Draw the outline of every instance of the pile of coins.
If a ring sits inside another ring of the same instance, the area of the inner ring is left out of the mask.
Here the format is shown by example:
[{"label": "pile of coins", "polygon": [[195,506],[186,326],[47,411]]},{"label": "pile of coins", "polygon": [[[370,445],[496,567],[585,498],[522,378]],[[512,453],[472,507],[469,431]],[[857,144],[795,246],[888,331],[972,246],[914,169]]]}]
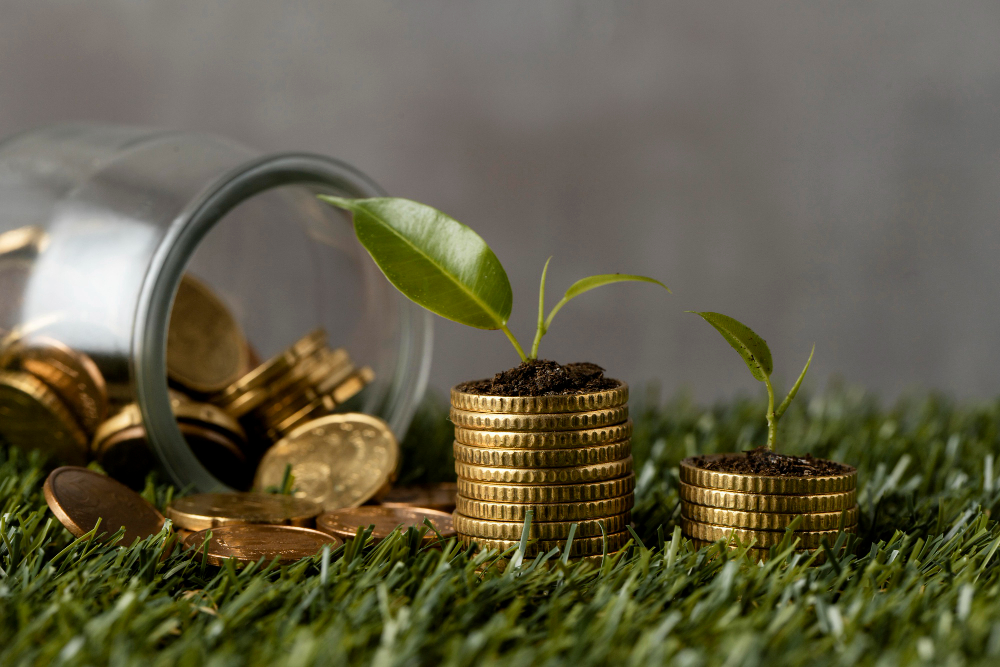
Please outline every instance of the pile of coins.
[{"label": "pile of coins", "polygon": [[98,527],[95,539],[108,542],[119,529],[124,529],[122,546],[160,533],[169,517],[176,534],[187,548],[197,549],[209,564],[220,566],[227,560],[245,563],[277,561],[280,565],[313,556],[324,547],[336,548],[368,527],[373,542],[384,539],[397,529],[404,530],[413,527],[424,531],[424,544],[455,537],[450,515],[439,511],[414,508],[389,508],[373,506],[324,512],[321,506],[314,502],[285,495],[258,493],[199,494],[176,499],[166,510],[166,517],[136,492],[109,477],[85,468],[68,466],[57,468],[48,476],[43,488],[47,504],[62,524],[76,537],[81,537]]},{"label": "pile of coins", "polygon": [[[199,461],[222,482],[240,489],[250,488],[263,455],[298,429],[341,409],[373,379],[372,369],[355,367],[346,350],[329,348],[324,330],[310,332],[276,357],[261,364],[234,317],[219,296],[192,275],[185,275],[178,286],[167,333],[167,372],[172,409],[179,429]],[[25,450],[41,449],[56,461],[80,466],[93,458],[116,479],[139,489],[155,464],[140,409],[127,386],[109,385],[95,359],[57,339],[69,325],[51,317],[15,325],[0,342],[0,438]],[[34,254],[43,240],[20,230],[0,235],[0,268],[22,267],[12,261],[30,250]],[[395,474],[387,470],[372,493],[380,491]],[[395,464],[396,457],[383,457],[383,464]]]},{"label": "pile of coins", "polygon": [[785,536],[786,530],[798,516],[803,516],[794,532],[801,550],[819,549],[823,538],[832,547],[840,531],[855,533],[857,528],[858,510],[856,502],[857,471],[852,468],[842,474],[806,477],[771,476],[710,471],[698,466],[697,461],[734,455],[719,454],[685,459],[680,464],[681,525],[683,534],[698,545],[734,537],[744,546],[753,542],[752,555],[759,559],[767,559],[769,548],[780,543]]},{"label": "pile of coins", "polygon": [[534,511],[527,556],[542,553],[556,547],[564,550],[573,524],[577,524],[569,556],[584,557],[618,550],[628,541],[635,480],[632,465],[630,437],[633,430],[627,406],[628,388],[624,383],[614,389],[591,393],[528,397],[487,396],[452,389],[450,417],[455,426],[454,452],[458,479],[457,508],[453,519],[461,541],[503,551],[519,543],[528,510]]}]

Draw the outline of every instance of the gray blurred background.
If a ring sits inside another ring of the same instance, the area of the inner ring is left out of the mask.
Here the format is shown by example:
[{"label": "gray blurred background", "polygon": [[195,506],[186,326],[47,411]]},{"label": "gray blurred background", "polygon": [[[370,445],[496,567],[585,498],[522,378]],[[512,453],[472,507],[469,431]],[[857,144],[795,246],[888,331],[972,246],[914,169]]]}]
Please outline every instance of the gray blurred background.
[{"label": "gray blurred background", "polygon": [[[528,346],[533,334],[539,272],[550,254],[550,300],[583,275],[618,271],[651,275],[673,287],[674,296],[648,285],[620,285],[589,293],[564,308],[543,344],[542,355],[562,362],[591,360],[637,387],[657,380],[668,393],[688,386],[701,401],[762,389],[721,338],[686,309],[717,310],[743,320],[766,338],[774,354],[776,378],[787,388],[816,342],[810,385],[819,389],[834,375],[890,398],[908,389],[935,388],[963,398],[993,397],[1000,393],[1000,302],[1000,227],[1000,3],[554,2],[183,2],[85,1],[0,3],[0,135],[56,121],[82,119],[213,131],[268,151],[319,151],[354,163],[392,193],[432,204],[479,231],[507,267],[516,297],[511,327]],[[440,389],[511,366],[518,360],[502,333],[467,329],[438,318],[432,386]]]}]

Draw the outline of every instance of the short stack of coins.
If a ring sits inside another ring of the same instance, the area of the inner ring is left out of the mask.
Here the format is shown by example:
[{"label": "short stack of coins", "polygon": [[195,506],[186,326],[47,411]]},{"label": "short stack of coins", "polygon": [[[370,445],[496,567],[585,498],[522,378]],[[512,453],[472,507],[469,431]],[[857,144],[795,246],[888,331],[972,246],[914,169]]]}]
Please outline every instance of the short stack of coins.
[{"label": "short stack of coins", "polygon": [[517,397],[483,395],[452,389],[450,417],[455,427],[454,451],[459,485],[453,524],[462,542],[503,551],[519,543],[529,509],[534,514],[529,531],[528,556],[566,547],[572,524],[577,524],[568,556],[585,557],[618,550],[628,541],[635,482],[631,454],[632,425],[628,411],[628,387],[623,383],[614,389],[588,393]]},{"label": "short stack of coins", "polygon": [[211,401],[242,422],[248,433],[264,441],[265,447],[271,443],[276,442],[302,424],[328,414],[355,395],[373,379],[372,370],[366,367],[355,368],[346,350],[340,348],[332,350],[327,346],[326,333],[321,329],[308,334],[283,352],[259,366],[211,397]]},{"label": "short stack of coins", "polygon": [[794,531],[798,549],[809,551],[821,548],[824,539],[832,548],[840,531],[852,533],[857,531],[858,513],[856,494],[857,471],[850,467],[842,473],[819,476],[774,476],[724,472],[704,469],[699,464],[730,455],[720,454],[684,459],[680,464],[681,525],[683,534],[699,546],[719,540],[730,540],[732,547],[752,545],[752,555],[760,559],[767,559],[770,548],[781,543],[793,522],[801,515]]}]

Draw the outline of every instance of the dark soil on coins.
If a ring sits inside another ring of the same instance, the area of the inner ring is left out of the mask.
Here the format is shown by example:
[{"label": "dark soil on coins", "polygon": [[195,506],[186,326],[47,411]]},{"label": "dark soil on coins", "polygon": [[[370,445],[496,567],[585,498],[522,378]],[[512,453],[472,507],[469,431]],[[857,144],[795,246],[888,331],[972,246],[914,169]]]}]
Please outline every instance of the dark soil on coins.
[{"label": "dark soil on coins", "polygon": [[459,385],[458,390],[468,393],[496,396],[538,396],[579,394],[613,389],[621,385],[620,381],[604,377],[604,369],[596,364],[586,362],[563,365],[549,360],[535,360],[523,362],[518,366],[497,374],[493,378],[467,382]]},{"label": "dark soil on coins", "polygon": [[745,452],[746,456],[730,456],[718,458],[698,457],[693,461],[698,468],[712,471],[743,474],[754,474],[770,476],[805,477],[838,475],[850,472],[852,468],[837,462],[815,458],[808,454],[803,457],[791,456],[773,452],[763,446]]}]

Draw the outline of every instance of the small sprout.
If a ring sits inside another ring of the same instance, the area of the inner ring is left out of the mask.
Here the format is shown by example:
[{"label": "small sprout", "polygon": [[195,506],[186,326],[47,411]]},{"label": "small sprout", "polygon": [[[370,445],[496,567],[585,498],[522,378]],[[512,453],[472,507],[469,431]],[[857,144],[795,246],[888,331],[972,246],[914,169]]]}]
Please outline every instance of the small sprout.
[{"label": "small sprout", "polygon": [[768,394],[768,407],[766,416],[768,424],[767,448],[774,452],[778,421],[796,395],[809,368],[815,349],[814,344],[803,370],[782,403],[775,410],[774,403],[774,391],[770,379],[773,369],[771,353],[765,340],[745,325],[731,317],[713,312],[686,311],[700,316],[716,329],[731,346],[740,354],[754,378],[765,383]]},{"label": "small sprout", "polygon": [[597,275],[582,279],[573,284],[545,317],[545,280],[549,261],[543,267],[539,300],[539,314],[535,337],[530,352],[526,353],[507,325],[511,313],[513,298],[508,276],[496,255],[475,231],[432,207],[405,199],[393,198],[350,199],[321,195],[319,199],[352,213],[357,237],[390,282],[406,296],[419,305],[445,318],[476,328],[503,331],[515,348],[522,361],[537,359],[539,345],[557,312],[572,299],[598,286],[625,281],[637,281],[653,283],[670,290],[657,280],[643,276],[620,274]]}]

